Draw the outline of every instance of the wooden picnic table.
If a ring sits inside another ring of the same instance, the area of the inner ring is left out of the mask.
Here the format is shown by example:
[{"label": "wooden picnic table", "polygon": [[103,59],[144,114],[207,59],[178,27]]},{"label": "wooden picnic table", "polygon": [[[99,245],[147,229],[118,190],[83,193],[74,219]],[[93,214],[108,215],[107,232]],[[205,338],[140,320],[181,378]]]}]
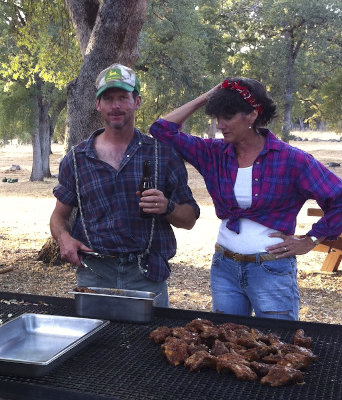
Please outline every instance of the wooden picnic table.
[{"label": "wooden picnic table", "polygon": [[[335,272],[337,271],[342,260],[342,235],[340,235],[338,239],[333,241],[325,240],[318,245],[312,250],[327,253],[327,255],[321,268],[321,271],[328,272]],[[321,208],[308,208],[307,215],[312,216],[322,217],[324,214]]]}]

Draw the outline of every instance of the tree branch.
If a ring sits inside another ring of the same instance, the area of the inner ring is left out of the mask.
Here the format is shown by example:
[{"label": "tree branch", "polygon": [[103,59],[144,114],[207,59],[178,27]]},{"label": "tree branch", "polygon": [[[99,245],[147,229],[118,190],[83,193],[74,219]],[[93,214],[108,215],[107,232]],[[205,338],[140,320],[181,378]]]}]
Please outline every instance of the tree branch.
[{"label": "tree branch", "polygon": [[86,55],[93,53],[101,55],[101,62],[107,66],[113,62],[113,57],[115,57],[116,61],[131,67],[135,63],[139,56],[137,48],[138,38],[143,24],[146,11],[147,0],[103,0],[100,6],[95,24],[89,40],[88,46],[86,50]]},{"label": "tree branch", "polygon": [[82,56],[84,58],[86,51],[92,31],[94,27],[100,4],[98,0],[65,0],[67,7],[75,29],[77,38],[80,48]]},{"label": "tree branch", "polygon": [[293,58],[295,59],[297,56],[301,46],[303,42],[303,39],[299,39],[296,44],[293,52]]}]

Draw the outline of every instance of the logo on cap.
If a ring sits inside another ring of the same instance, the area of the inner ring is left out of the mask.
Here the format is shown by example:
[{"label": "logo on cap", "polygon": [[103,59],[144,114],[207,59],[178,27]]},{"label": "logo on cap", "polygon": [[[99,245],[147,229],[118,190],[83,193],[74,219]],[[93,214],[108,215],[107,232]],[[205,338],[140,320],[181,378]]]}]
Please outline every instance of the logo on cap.
[{"label": "logo on cap", "polygon": [[105,77],[105,81],[107,82],[113,80],[122,80],[122,73],[120,69],[118,68],[114,68],[116,69],[112,69],[106,72]]}]

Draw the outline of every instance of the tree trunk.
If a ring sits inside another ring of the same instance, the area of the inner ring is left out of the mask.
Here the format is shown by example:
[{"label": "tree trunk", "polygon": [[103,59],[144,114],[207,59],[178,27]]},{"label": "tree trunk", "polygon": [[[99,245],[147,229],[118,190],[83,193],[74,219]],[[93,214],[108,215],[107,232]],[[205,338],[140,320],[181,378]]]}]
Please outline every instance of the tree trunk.
[{"label": "tree trunk", "polygon": [[302,131],[305,130],[305,126],[304,123],[303,118],[299,117],[298,119],[300,127],[301,132]]},{"label": "tree trunk", "polygon": [[34,104],[36,109],[35,112],[36,117],[35,118],[34,131],[32,135],[33,155],[33,165],[30,180],[33,181],[42,181],[46,177],[51,177],[49,157],[51,148],[50,131],[50,119],[49,115],[51,91],[49,85],[44,83],[39,77],[36,77],[35,94]]},{"label": "tree trunk", "polygon": [[50,129],[50,123],[49,112],[50,104],[41,104],[40,114],[39,129],[41,144],[42,164],[43,172],[43,176],[47,178],[51,177],[50,165],[49,158],[51,150]]},{"label": "tree trunk", "polygon": [[67,102],[66,101],[66,97],[62,96],[64,97],[59,98],[54,104],[53,110],[50,117],[49,136],[50,134],[50,154],[52,154],[51,149],[51,142],[52,142],[55,129],[58,118],[61,113],[66,106]]},{"label": "tree trunk", "polygon": [[285,78],[284,108],[283,123],[282,129],[282,133],[281,137],[284,142],[289,142],[291,129],[291,115],[293,104],[294,77],[294,66],[296,58],[302,42],[300,39],[295,46],[293,32],[291,31],[285,33],[285,39],[288,46],[287,59]]},{"label": "tree trunk", "polygon": [[217,127],[217,122],[216,118],[211,118],[210,123],[208,135],[209,138],[215,138],[216,134],[216,129],[217,131],[216,125]]},{"label": "tree trunk", "polygon": [[294,69],[293,46],[293,42],[289,36],[288,39],[288,49],[286,70],[285,79],[284,107],[283,122],[282,129],[282,133],[281,137],[283,141],[288,142],[290,137],[291,127],[291,114],[293,103],[293,87]]},{"label": "tree trunk", "polygon": [[[95,130],[102,126],[100,118],[95,107],[95,98],[96,94],[95,81],[99,72],[115,62],[121,63],[131,67],[138,58],[137,42],[144,20],[147,0],[104,0],[100,3],[94,0],[66,0],[67,5],[73,21],[77,20],[75,27],[84,58],[82,67],[77,78],[68,85],[67,97],[66,151],[86,138]],[[96,9],[98,10],[96,18],[87,19],[86,16]],[[89,40],[85,46],[87,36]]]},{"label": "tree trunk", "polygon": [[34,130],[31,136],[33,152],[33,160],[30,181],[43,181],[44,177],[43,172],[43,167],[41,147],[41,143],[39,131],[39,115],[40,111],[39,106],[39,98],[38,100],[39,95],[38,90],[34,97],[35,111],[35,117]]}]

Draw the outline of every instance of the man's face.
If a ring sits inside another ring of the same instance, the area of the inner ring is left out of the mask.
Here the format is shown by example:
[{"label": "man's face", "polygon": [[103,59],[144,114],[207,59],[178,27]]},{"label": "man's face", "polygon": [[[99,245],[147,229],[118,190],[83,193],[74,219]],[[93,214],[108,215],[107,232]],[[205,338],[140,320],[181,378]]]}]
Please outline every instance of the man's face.
[{"label": "man's face", "polygon": [[107,90],[106,90],[96,102],[96,106],[97,110],[101,115],[105,122],[110,128],[119,130],[127,127],[134,126],[135,112],[140,108],[141,100],[139,95],[135,100],[132,93],[124,90],[116,88],[112,88]]}]

